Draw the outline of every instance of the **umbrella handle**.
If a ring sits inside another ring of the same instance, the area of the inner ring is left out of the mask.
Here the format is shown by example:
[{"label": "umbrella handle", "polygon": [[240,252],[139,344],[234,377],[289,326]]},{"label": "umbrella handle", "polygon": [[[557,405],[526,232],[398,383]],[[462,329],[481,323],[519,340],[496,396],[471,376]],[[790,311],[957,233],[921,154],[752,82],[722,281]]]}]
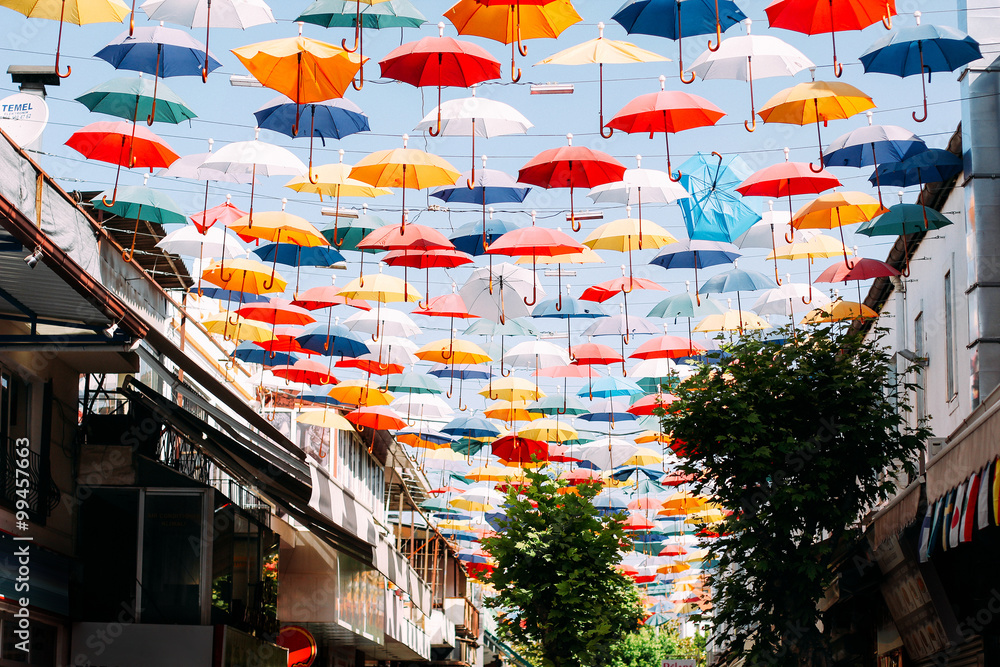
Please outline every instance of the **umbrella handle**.
[{"label": "umbrella handle", "polygon": [[211,0],[208,0],[207,4],[206,21],[205,57],[205,61],[201,71],[201,76],[203,83],[207,83],[207,80],[209,72],[209,43],[211,19]]},{"label": "umbrella handle", "polygon": [[912,112],[911,115],[914,121],[920,123],[926,121],[928,114],[928,109],[926,91],[926,83],[923,74],[925,70],[930,74],[930,67],[923,64],[923,60],[922,47],[920,48],[921,68],[921,79],[923,91],[923,117],[918,117],[916,112]]},{"label": "umbrella handle", "polygon": [[112,197],[109,202],[106,196],[102,196],[102,204],[107,207],[111,207],[114,206],[117,200],[117,183],[113,190]]},{"label": "umbrella handle", "polygon": [[272,271],[270,278],[265,280],[264,284],[261,286],[266,290],[270,290],[274,285],[276,277],[276,274]]},{"label": "umbrella handle", "polygon": [[436,127],[429,128],[428,131],[431,137],[438,137],[441,133],[442,127],[441,104],[441,87],[439,84],[438,89],[438,95],[437,116]]},{"label": "umbrella handle", "polygon": [[[603,138],[607,139],[611,138],[614,132],[614,129],[606,126],[601,126],[600,134]],[[609,130],[605,135],[605,129]],[[603,116],[601,119],[603,123]]]},{"label": "umbrella handle", "polygon": [[715,43],[710,39],[707,45],[708,50],[712,52],[717,52],[721,45],[721,25],[718,20],[716,23],[716,34]]},{"label": "umbrella handle", "polygon": [[64,19],[66,0],[62,0],[59,23],[59,27],[55,57],[54,69],[58,77],[63,78],[70,77],[72,70],[71,66],[67,66],[67,70],[65,74],[61,73],[59,70],[61,43],[62,32]]},{"label": "umbrella handle", "polygon": [[[527,56],[528,52],[527,46],[522,44],[522,41],[520,25],[518,22],[517,31],[517,36],[516,43],[518,52],[522,57]],[[518,15],[520,12],[520,3],[518,3]]]},{"label": "umbrella handle", "polygon": [[516,67],[516,48],[519,52],[519,42],[511,42],[511,81],[514,83],[520,82],[522,76],[522,72],[520,68]]},{"label": "umbrella handle", "polygon": [[470,407],[466,404],[459,406],[459,410],[465,412],[463,411],[467,411],[469,408]]},{"label": "umbrella handle", "polygon": [[129,37],[133,36],[135,27],[135,6],[136,2],[133,0],[130,13],[129,32]]},{"label": "umbrella handle", "polygon": [[353,88],[357,91],[361,91],[364,86],[364,67],[363,46],[363,42],[362,40],[360,47],[362,53],[360,54],[361,58],[361,66],[359,67],[358,78],[357,82],[352,76],[351,84]]},{"label": "umbrella handle", "polygon": [[881,21],[883,25],[887,30],[891,30],[893,26],[892,16],[890,12],[889,4],[887,1],[886,6],[886,15],[882,17]]},{"label": "umbrella handle", "polygon": [[[131,262],[134,256],[135,246],[139,224],[139,218],[137,213],[131,246],[128,250],[123,250],[122,259],[126,262]],[[138,210],[141,214],[141,205]]]},{"label": "umbrella handle", "polygon": [[502,367],[500,370],[502,377],[508,377],[511,375],[512,371],[509,369],[505,371]]}]

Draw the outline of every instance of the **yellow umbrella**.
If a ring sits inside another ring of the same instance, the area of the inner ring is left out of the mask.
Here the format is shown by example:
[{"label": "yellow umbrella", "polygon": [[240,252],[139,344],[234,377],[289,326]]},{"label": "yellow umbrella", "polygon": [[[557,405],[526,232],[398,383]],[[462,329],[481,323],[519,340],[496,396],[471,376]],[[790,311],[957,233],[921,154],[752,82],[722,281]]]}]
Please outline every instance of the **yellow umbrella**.
[{"label": "yellow umbrella", "polygon": [[605,130],[603,119],[603,64],[624,64],[650,62],[666,62],[670,59],[627,42],[603,38],[604,22],[598,23],[599,37],[561,51],[541,61],[535,65],[548,64],[572,65],[599,64],[599,88],[600,102],[599,119],[601,136],[609,139],[614,132],[609,128],[609,134],[604,134]]},{"label": "yellow umbrella", "polygon": [[486,465],[488,466],[479,466],[464,476],[468,479],[477,482],[487,481],[500,482],[505,482],[512,479],[515,479],[521,476],[518,472],[503,467]]},{"label": "yellow umbrella", "polygon": [[878,313],[864,304],[850,301],[846,301],[841,298],[809,312],[800,324],[811,324],[826,323],[857,319],[874,319],[878,317]]},{"label": "yellow umbrella", "polygon": [[661,574],[670,574],[682,572],[691,569],[687,563],[681,562],[675,562],[670,564],[659,566],[656,571]]},{"label": "yellow umbrella", "polygon": [[869,221],[888,211],[878,200],[865,193],[854,191],[826,193],[817,197],[796,212],[790,223],[793,229],[839,229],[844,250],[845,264],[849,265],[843,231],[843,226]]},{"label": "yellow umbrella", "polygon": [[819,147],[819,169],[810,164],[810,169],[815,173],[823,172],[823,147],[820,125],[835,119],[845,119],[873,108],[876,106],[867,94],[855,87],[845,83],[818,81],[814,80],[782,90],[770,99],[758,113],[764,122],[803,125],[812,123],[816,124]]},{"label": "yellow umbrella", "polygon": [[246,259],[231,259],[226,261],[224,266],[221,261],[213,261],[204,271],[202,275],[203,280],[223,289],[254,294],[277,293],[283,292],[287,286],[287,282],[278,274],[274,273],[264,265],[256,260]]},{"label": "yellow umbrella", "polygon": [[639,448],[629,459],[622,464],[626,466],[646,466],[660,463],[664,460],[662,455],[648,448]]},{"label": "yellow umbrella", "polygon": [[683,492],[678,492],[668,497],[663,504],[663,508],[656,514],[667,516],[674,516],[684,514],[689,514],[704,509],[708,501],[704,497],[698,496]]},{"label": "yellow umbrella", "polygon": [[545,392],[541,391],[535,383],[523,378],[515,376],[492,378],[486,388],[479,392],[479,395],[487,397],[491,400],[526,401],[539,399],[546,396]]},{"label": "yellow umbrella", "polygon": [[120,23],[130,14],[130,8],[120,0],[0,0],[0,5],[18,12],[29,18],[37,18],[59,21],[59,25],[54,70],[59,77],[64,78],[70,76],[72,69],[69,65],[65,74],[59,73],[62,29],[65,22],[77,25],[97,23]]},{"label": "yellow umbrella", "polygon": [[516,401],[500,400],[488,405],[483,414],[486,418],[497,419],[505,422],[526,421],[532,421],[543,416],[541,412],[533,412],[529,410],[527,401]]},{"label": "yellow umbrella", "polygon": [[352,299],[375,300],[378,304],[394,302],[413,302],[418,301],[423,297],[413,286],[399,278],[385,274],[381,273],[355,278],[339,291],[337,295]]},{"label": "yellow umbrella", "polygon": [[446,446],[441,448],[428,450],[425,455],[425,460],[435,460],[445,462],[462,462],[466,461],[466,457]]},{"label": "yellow umbrella", "polygon": [[[448,502],[451,506],[473,512],[489,511],[496,508],[492,504],[480,502],[459,497]],[[465,528],[467,530],[472,527],[470,522]]]},{"label": "yellow umbrella", "polygon": [[366,406],[389,405],[395,397],[389,391],[382,391],[378,385],[366,380],[345,380],[331,388],[327,395],[340,403],[356,406]]},{"label": "yellow umbrella", "polygon": [[331,410],[316,410],[301,413],[296,420],[298,423],[334,429],[351,432],[355,430],[353,425],[339,413]]},{"label": "yellow umbrella", "polygon": [[447,364],[479,364],[492,361],[491,357],[479,346],[472,342],[453,338],[443,339],[425,345],[414,353],[417,357],[425,361]]},{"label": "yellow umbrella", "polygon": [[202,324],[209,333],[222,335],[228,340],[244,340],[254,342],[267,342],[275,339],[271,327],[265,323],[246,319],[238,315],[234,317],[227,312],[221,312],[207,317]]},{"label": "yellow umbrella", "polygon": [[710,315],[701,320],[693,330],[699,332],[742,331],[746,329],[757,330],[767,329],[771,326],[757,314],[747,311],[730,309],[724,313]]},{"label": "yellow umbrella", "polygon": [[523,437],[535,440],[560,443],[566,441],[577,440],[579,436],[578,432],[572,427],[551,419],[540,419],[519,430],[517,434]]},{"label": "yellow umbrella", "polygon": [[827,258],[839,256],[846,251],[848,255],[853,254],[844,244],[829,236],[821,234],[817,235],[806,240],[798,241],[785,245],[779,246],[767,256],[766,260],[782,259],[786,260]]},{"label": "yellow umbrella", "polygon": [[437,156],[420,150],[407,148],[408,135],[403,134],[403,148],[377,151],[362,158],[351,170],[349,177],[377,187],[402,188],[402,202],[403,214],[401,228],[405,226],[405,189],[422,189],[456,184],[461,174],[447,161]]},{"label": "yellow umbrella", "polygon": [[516,84],[521,78],[521,68],[516,68],[515,49],[523,56],[527,55],[527,47],[521,45],[522,40],[540,38],[556,38],[567,28],[583,20],[569,0],[553,0],[544,4],[529,4],[514,0],[508,4],[485,4],[475,0],[461,0],[444,13],[445,18],[452,22],[459,34],[485,37],[511,46],[511,78]]},{"label": "yellow umbrella", "polygon": [[656,442],[662,444],[669,444],[671,440],[670,436],[661,432],[646,430],[633,439],[637,444],[644,444]]},{"label": "yellow umbrella", "polygon": [[314,226],[303,218],[283,211],[256,212],[252,220],[248,214],[226,225],[245,240],[252,239],[266,240],[271,242],[293,244],[306,247],[329,246],[329,242]]},{"label": "yellow umbrella", "polygon": [[627,252],[629,257],[629,276],[632,277],[632,250],[655,249],[673,243],[677,243],[677,239],[659,225],[648,220],[634,219],[630,216],[631,207],[626,207],[627,218],[612,221],[599,226],[582,243],[594,250],[611,250],[619,252]]}]

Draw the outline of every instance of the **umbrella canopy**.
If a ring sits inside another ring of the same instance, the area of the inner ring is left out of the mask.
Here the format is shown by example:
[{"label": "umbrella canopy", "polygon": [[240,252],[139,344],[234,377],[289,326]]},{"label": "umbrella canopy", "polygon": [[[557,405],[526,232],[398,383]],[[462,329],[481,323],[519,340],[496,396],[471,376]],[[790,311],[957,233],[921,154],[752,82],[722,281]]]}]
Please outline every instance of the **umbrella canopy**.
[{"label": "umbrella canopy", "polygon": [[866,72],[879,72],[904,77],[920,74],[923,91],[923,114],[921,118],[915,111],[911,115],[915,122],[924,122],[927,117],[927,104],[925,71],[928,79],[933,72],[952,72],[964,65],[983,57],[979,45],[970,35],[948,26],[920,25],[921,12],[914,12],[916,25],[897,29],[873,43],[859,58]]},{"label": "umbrella canopy", "polygon": [[75,99],[87,107],[90,111],[114,116],[135,122],[140,117],[151,117],[156,121],[177,124],[198,117],[176,93],[165,86],[159,93],[158,104],[155,104],[154,81],[140,77],[127,77],[115,78],[92,88]]},{"label": "umbrella canopy", "polygon": [[537,284],[537,279],[532,272],[508,263],[503,263],[490,267],[480,267],[474,270],[459,292],[469,312],[485,319],[503,324],[510,319],[529,316],[530,311],[526,301],[529,292],[544,296],[544,290]]},{"label": "umbrella canopy", "polygon": [[812,0],[774,0],[765,9],[770,27],[782,28],[810,35],[830,33],[832,41],[834,74],[838,79],[842,74],[842,66],[837,57],[835,36],[836,32],[861,30],[881,20],[887,27],[891,27],[891,17],[896,14],[895,0],[830,0],[826,3]]},{"label": "umbrella canopy", "polygon": [[853,262],[851,266],[842,263],[838,263],[824,270],[817,278],[815,282],[834,282],[861,281],[881,277],[888,277],[900,275],[900,271],[882,261],[868,258],[862,258]]},{"label": "umbrella canopy", "polygon": [[518,377],[491,379],[487,387],[478,393],[493,400],[521,401],[536,400],[546,396],[545,392],[541,391],[536,384],[526,379]]},{"label": "umbrella canopy", "polygon": [[165,252],[192,257],[236,258],[244,255],[245,251],[241,246],[239,240],[234,238],[224,239],[229,234],[223,227],[212,227],[203,232],[193,225],[185,225],[170,232],[164,238],[157,242],[156,246]]},{"label": "umbrella canopy", "polygon": [[[684,241],[664,246],[649,263],[661,266],[666,269],[679,268],[693,268],[695,272],[695,288],[698,293],[698,270],[715,265],[730,263],[736,260],[740,255],[737,248],[733,244],[718,241],[696,240]],[[699,304],[701,297],[695,297]]]},{"label": "umbrella canopy", "polygon": [[738,310],[729,310],[720,315],[709,315],[693,329],[699,332],[743,331],[747,329],[755,330],[766,329],[770,327],[768,323],[753,312]]},{"label": "umbrella canopy", "polygon": [[753,83],[755,79],[794,75],[806,69],[815,67],[814,63],[798,50],[776,37],[751,35],[751,22],[748,18],[745,22],[746,35],[727,38],[715,50],[709,49],[697,58],[690,68],[692,72],[704,79],[730,79],[748,81],[750,89],[751,121],[744,121],[745,130],[752,132],[756,129],[756,117],[753,90]]},{"label": "umbrella canopy", "polygon": [[570,188],[570,215],[573,232],[582,229],[575,218],[573,206],[573,189],[580,187],[593,188],[600,185],[621,181],[626,170],[624,166],[608,154],[585,147],[572,145],[573,134],[567,134],[567,146],[545,150],[534,157],[519,170],[518,181],[548,189],[566,187]]},{"label": "umbrella canopy", "polygon": [[862,167],[888,162],[900,162],[920,152],[927,150],[925,142],[912,132],[902,127],[891,125],[874,125],[870,124],[840,136],[829,145],[824,152],[823,164],[827,166],[847,166]]},{"label": "umbrella canopy", "polygon": [[963,158],[947,150],[941,149],[928,149],[909,157],[900,162],[891,162],[880,164],[869,179],[873,185],[882,184],[904,188],[909,186],[948,181],[963,171]]},{"label": "umbrella canopy", "polygon": [[798,283],[793,283],[786,281],[779,287],[764,291],[753,304],[752,310],[760,315],[783,315],[794,319],[796,302],[801,302],[819,307],[829,303],[830,298],[821,292],[812,290],[812,284]]},{"label": "umbrella canopy", "polygon": [[352,330],[341,324],[318,324],[304,330],[296,339],[297,342],[302,349],[312,353],[326,356],[357,357],[370,352],[369,346],[364,343]]},{"label": "umbrella canopy", "polygon": [[671,178],[666,171],[638,168],[625,170],[621,181],[604,184],[591,189],[587,196],[595,203],[616,203],[633,206],[638,204],[641,219],[641,203],[671,203],[690,196],[686,189]]},{"label": "umbrella canopy", "polygon": [[359,106],[349,100],[341,98],[296,105],[294,101],[284,95],[273,99],[254,112],[258,127],[275,131],[290,137],[319,137],[324,143],[327,138],[340,139],[353,134],[370,130],[369,118]]},{"label": "umbrella canopy", "polygon": [[647,341],[638,347],[629,357],[643,360],[650,359],[669,358],[674,359],[705,353],[705,348],[689,339],[676,336],[664,335]]},{"label": "umbrella canopy", "polygon": [[878,313],[864,304],[837,299],[825,305],[810,311],[802,321],[802,325],[834,322],[858,319],[874,319],[878,317]]},{"label": "umbrella canopy", "polygon": [[202,278],[206,281],[221,288],[241,292],[248,292],[256,294],[277,293],[283,292],[287,286],[287,282],[279,275],[258,261],[247,259],[233,259],[223,262],[213,262],[203,271]]},{"label": "umbrella canopy", "polygon": [[573,65],[599,64],[599,127],[603,138],[610,138],[613,130],[608,134],[604,134],[603,97],[603,68],[605,64],[629,64],[649,62],[665,62],[669,59],[647,50],[640,48],[632,43],[604,38],[605,23],[598,24],[599,37],[568,48],[540,61],[536,65],[550,64]]},{"label": "umbrella canopy", "polygon": [[867,221],[888,211],[876,199],[864,193],[854,191],[829,193],[818,197],[798,210],[794,216],[791,223],[794,228],[829,229],[838,228],[841,236],[841,243],[845,244],[844,260],[847,264],[846,245],[844,239],[843,226]]},{"label": "umbrella canopy", "polygon": [[681,165],[681,183],[690,194],[691,198],[678,200],[690,239],[731,242],[762,218],[742,202],[735,188],[751,175],[749,167],[740,157],[734,154],[724,157],[716,151],[709,155],[698,153]]}]

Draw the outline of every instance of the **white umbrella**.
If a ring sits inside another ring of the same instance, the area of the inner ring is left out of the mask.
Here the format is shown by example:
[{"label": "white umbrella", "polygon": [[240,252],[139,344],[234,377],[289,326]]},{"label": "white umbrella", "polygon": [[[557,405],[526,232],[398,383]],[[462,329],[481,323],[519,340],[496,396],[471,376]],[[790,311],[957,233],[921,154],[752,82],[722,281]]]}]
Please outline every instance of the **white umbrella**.
[{"label": "white umbrella", "polygon": [[638,168],[626,170],[620,182],[604,184],[591,189],[587,196],[595,203],[619,203],[627,206],[638,205],[638,217],[642,218],[641,203],[670,203],[690,197],[690,193],[678,183],[673,181],[665,171],[641,168],[641,156],[636,155]]},{"label": "white umbrella", "polygon": [[[263,0],[147,0],[140,7],[146,14],[150,20],[166,22],[191,28],[206,28],[205,50],[206,56],[206,65],[202,72],[203,81],[207,79],[208,47],[211,27],[244,29],[262,24],[277,23],[269,7]],[[134,9],[135,5],[134,0],[131,26],[134,27]]]},{"label": "white umbrella", "polygon": [[751,20],[746,20],[747,35],[726,38],[715,52],[708,50],[696,59],[689,69],[703,79],[730,79],[748,81],[750,85],[751,121],[745,121],[746,130],[753,132],[756,128],[756,116],[753,97],[753,79],[795,75],[800,71],[816,66],[803,53],[780,39],[769,36],[751,36]]},{"label": "white umbrella", "polygon": [[618,438],[609,437],[594,442],[575,450],[574,457],[584,459],[603,470],[611,469],[622,464],[634,455],[640,448],[634,443]]},{"label": "white umbrella", "polygon": [[172,231],[157,243],[156,247],[166,252],[185,256],[203,258],[236,258],[244,255],[245,251],[240,242],[229,230],[218,226],[210,227],[203,235],[195,225],[185,225]]},{"label": "white umbrella", "polygon": [[259,128],[256,128],[254,140],[230,143],[215,153],[210,153],[200,167],[220,171],[226,174],[234,173],[243,174],[249,169],[251,174],[250,181],[251,186],[249,216],[250,226],[253,221],[253,202],[256,176],[299,176],[307,171],[306,165],[290,151],[277,145],[259,141]]},{"label": "white umbrella", "polygon": [[389,309],[383,309],[379,311],[363,311],[353,314],[342,323],[351,330],[364,333],[374,334],[378,332],[383,335],[407,338],[420,334],[421,330],[406,314],[400,311]]},{"label": "white umbrella", "polygon": [[570,363],[569,355],[564,348],[546,341],[535,340],[522,342],[516,345],[503,356],[503,361],[513,367],[538,368],[552,366],[564,366]]},{"label": "white umbrella", "polygon": [[492,99],[476,97],[474,86],[471,97],[449,100],[436,107],[415,127],[415,131],[427,131],[433,136],[472,136],[471,152],[473,160],[471,177],[467,180],[471,188],[475,180],[475,140],[477,136],[487,138],[504,135],[525,134],[534,125],[512,106]]},{"label": "white umbrella", "polygon": [[678,372],[678,366],[672,359],[666,358],[649,358],[641,361],[633,366],[629,373],[633,379],[650,377],[657,378],[664,378]]},{"label": "white umbrella", "polygon": [[450,406],[437,396],[424,394],[409,394],[392,401],[390,407],[402,415],[406,415],[406,419],[410,422],[411,416],[417,419],[451,419],[455,412]]},{"label": "white umbrella", "polygon": [[475,270],[460,290],[459,294],[471,314],[496,322],[504,324],[508,318],[528,317],[532,310],[523,301],[535,288],[539,297],[545,297],[544,289],[538,283],[533,271],[505,262],[491,267],[481,267]]},{"label": "white umbrella", "polygon": [[786,282],[779,287],[770,289],[763,292],[751,308],[760,315],[782,315],[791,317],[794,325],[796,302],[805,303],[810,297],[812,300],[809,306],[803,309],[820,308],[830,303],[831,299],[825,294],[817,290],[810,290],[809,283],[789,283],[790,277],[786,275]]}]

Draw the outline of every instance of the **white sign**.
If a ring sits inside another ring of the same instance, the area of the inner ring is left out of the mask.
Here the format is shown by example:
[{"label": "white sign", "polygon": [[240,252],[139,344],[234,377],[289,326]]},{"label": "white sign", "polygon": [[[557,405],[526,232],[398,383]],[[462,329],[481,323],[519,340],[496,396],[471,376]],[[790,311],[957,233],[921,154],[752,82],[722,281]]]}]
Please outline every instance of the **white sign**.
[{"label": "white sign", "polygon": [[662,667],[696,667],[696,660],[692,659],[676,659],[674,660],[664,660],[662,663]]},{"label": "white sign", "polygon": [[22,147],[30,146],[40,138],[49,117],[49,109],[44,99],[39,96],[23,93],[17,93],[0,100],[0,128],[17,144]]}]

